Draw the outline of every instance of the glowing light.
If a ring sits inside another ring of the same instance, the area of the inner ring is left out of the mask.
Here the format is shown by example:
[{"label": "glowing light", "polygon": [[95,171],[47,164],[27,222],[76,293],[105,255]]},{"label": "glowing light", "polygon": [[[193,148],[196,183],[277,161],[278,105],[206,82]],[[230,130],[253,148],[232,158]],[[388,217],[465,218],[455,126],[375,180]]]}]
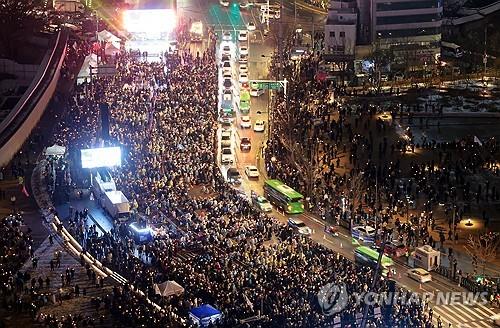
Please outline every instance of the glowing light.
[{"label": "glowing light", "polygon": [[158,9],[156,10],[128,10],[124,12],[123,22],[127,31],[133,33],[152,33],[156,34],[161,33],[167,33],[173,31],[176,26],[176,15],[174,10],[166,9]]}]

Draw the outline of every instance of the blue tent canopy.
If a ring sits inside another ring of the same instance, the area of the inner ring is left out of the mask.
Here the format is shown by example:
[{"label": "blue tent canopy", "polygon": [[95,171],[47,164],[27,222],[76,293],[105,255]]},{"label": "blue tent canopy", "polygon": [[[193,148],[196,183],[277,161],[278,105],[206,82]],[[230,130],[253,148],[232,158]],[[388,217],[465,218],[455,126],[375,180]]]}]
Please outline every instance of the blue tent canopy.
[{"label": "blue tent canopy", "polygon": [[190,311],[190,316],[195,323],[202,327],[206,327],[211,323],[222,317],[222,313],[218,310],[209,304],[205,304],[198,307],[194,308]]}]

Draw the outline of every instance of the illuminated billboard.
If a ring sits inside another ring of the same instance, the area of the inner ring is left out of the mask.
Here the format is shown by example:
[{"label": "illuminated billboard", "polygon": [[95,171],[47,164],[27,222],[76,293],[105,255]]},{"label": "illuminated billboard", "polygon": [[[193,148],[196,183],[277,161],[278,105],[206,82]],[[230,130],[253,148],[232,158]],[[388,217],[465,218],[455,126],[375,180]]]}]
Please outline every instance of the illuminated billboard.
[{"label": "illuminated billboard", "polygon": [[142,9],[140,10],[128,10],[124,12],[123,22],[126,30],[131,33],[153,33],[157,34],[162,33],[170,33],[176,28],[176,18],[175,11],[171,9]]},{"label": "illuminated billboard", "polygon": [[117,166],[121,166],[121,147],[105,147],[103,148],[81,149],[81,156],[82,168],[110,167]]}]

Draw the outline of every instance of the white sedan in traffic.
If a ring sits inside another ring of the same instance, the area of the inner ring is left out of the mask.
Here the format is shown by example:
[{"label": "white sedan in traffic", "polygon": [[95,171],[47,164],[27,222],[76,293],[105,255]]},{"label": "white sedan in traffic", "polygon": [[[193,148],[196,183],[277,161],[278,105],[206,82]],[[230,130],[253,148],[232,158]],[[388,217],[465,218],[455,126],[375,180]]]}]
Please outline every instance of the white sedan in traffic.
[{"label": "white sedan in traffic", "polygon": [[432,277],[430,273],[427,271],[421,268],[414,268],[408,270],[407,273],[409,277],[419,282],[419,283],[423,283],[432,281]]},{"label": "white sedan in traffic", "polygon": [[260,174],[259,175],[259,171],[257,167],[252,165],[250,165],[245,167],[245,174],[246,174],[248,178],[253,179],[258,179]]},{"label": "white sedan in traffic", "polygon": [[249,22],[247,26],[248,31],[255,31],[256,29],[256,27],[254,23],[253,22]]},{"label": "white sedan in traffic", "polygon": [[248,39],[248,32],[246,31],[239,31],[239,33],[238,40],[241,41],[247,41]]},{"label": "white sedan in traffic", "polygon": [[248,55],[249,51],[247,46],[240,46],[239,49],[239,53],[244,55]]},{"label": "white sedan in traffic", "polygon": [[243,116],[242,116],[240,120],[241,120],[240,125],[241,128],[251,128],[251,120],[249,116],[247,115]]},{"label": "white sedan in traffic", "polygon": [[240,63],[239,66],[239,72],[242,73],[248,73],[248,65],[245,63]]},{"label": "white sedan in traffic", "polygon": [[230,3],[229,2],[228,0],[220,0],[220,4],[225,7],[228,7]]},{"label": "white sedan in traffic", "polygon": [[231,41],[232,39],[231,33],[228,31],[224,32],[223,31],[222,39],[225,41]]},{"label": "white sedan in traffic", "polygon": [[254,130],[256,132],[264,132],[265,130],[265,122],[262,120],[257,120],[254,125],[253,131]]},{"label": "white sedan in traffic", "polygon": [[308,236],[312,234],[312,231],[302,220],[294,218],[289,218],[288,221],[288,225],[297,231],[299,234]]},{"label": "white sedan in traffic", "polygon": [[249,81],[248,74],[246,73],[240,73],[239,78],[239,82],[241,83],[245,83]]}]

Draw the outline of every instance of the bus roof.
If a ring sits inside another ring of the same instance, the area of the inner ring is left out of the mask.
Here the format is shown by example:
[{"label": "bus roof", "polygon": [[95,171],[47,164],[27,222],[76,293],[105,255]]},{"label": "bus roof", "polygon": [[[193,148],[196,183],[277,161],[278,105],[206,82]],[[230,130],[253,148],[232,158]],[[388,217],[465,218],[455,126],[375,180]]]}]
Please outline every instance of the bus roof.
[{"label": "bus roof", "polygon": [[303,195],[286,185],[282,182],[279,180],[275,179],[265,180],[265,184],[281,193],[289,198],[295,199],[296,198],[303,198]]},{"label": "bus roof", "polygon": [[454,43],[447,42],[445,41],[441,41],[441,46],[444,47],[456,49],[461,47],[460,46]]},{"label": "bus roof", "polygon": [[[378,261],[379,252],[369,247],[365,246],[358,246],[355,251],[360,253],[361,254],[366,256],[375,261]],[[384,255],[382,257],[382,266],[386,267],[387,266],[391,266],[394,264],[392,259],[391,258]]]},{"label": "bus roof", "polygon": [[241,90],[240,93],[240,100],[244,100],[249,101],[251,97],[250,98],[250,94],[248,90]]}]

